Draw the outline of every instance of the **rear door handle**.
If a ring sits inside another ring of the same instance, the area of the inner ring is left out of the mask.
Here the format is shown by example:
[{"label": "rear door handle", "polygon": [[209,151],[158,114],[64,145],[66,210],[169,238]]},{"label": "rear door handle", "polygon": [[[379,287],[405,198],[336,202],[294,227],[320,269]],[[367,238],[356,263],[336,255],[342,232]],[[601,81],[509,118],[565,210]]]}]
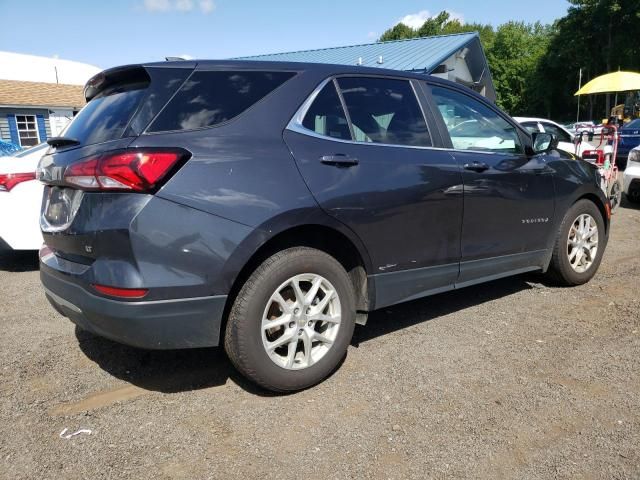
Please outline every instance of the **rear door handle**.
[{"label": "rear door handle", "polygon": [[471,163],[464,164],[464,169],[474,171],[479,173],[489,169],[489,165],[483,162],[474,161]]},{"label": "rear door handle", "polygon": [[336,166],[341,167],[348,167],[355,166],[359,164],[359,160],[357,158],[353,157],[343,154],[335,154],[331,155],[325,155],[320,158],[321,163],[328,165]]}]

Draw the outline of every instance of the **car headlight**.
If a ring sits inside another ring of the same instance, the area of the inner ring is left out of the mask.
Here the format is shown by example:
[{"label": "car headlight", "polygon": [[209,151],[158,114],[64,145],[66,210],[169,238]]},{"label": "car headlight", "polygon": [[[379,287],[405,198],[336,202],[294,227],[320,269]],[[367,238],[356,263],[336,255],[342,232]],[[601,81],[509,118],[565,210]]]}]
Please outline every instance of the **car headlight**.
[{"label": "car headlight", "polygon": [[633,149],[629,152],[628,157],[628,163],[636,163],[640,164],[640,149]]}]

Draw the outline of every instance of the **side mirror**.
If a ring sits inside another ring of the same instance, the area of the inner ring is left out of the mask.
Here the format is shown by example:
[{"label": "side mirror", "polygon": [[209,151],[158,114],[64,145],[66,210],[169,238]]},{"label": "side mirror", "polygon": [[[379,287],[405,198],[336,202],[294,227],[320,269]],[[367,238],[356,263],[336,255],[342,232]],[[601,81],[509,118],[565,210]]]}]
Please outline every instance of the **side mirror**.
[{"label": "side mirror", "polygon": [[556,148],[557,146],[557,141],[553,135],[549,133],[537,132],[532,133],[532,149],[534,154],[538,154],[547,152]]}]

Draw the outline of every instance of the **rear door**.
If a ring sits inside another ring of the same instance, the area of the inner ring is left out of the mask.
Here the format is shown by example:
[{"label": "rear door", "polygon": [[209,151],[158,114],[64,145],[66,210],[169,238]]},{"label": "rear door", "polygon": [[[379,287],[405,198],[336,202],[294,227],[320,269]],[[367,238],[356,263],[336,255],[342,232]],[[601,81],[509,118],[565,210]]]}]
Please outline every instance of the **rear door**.
[{"label": "rear door", "polygon": [[461,269],[458,283],[462,285],[509,272],[523,271],[543,264],[547,253],[554,213],[554,188],[551,170],[547,167],[545,155],[525,155],[526,136],[520,132],[515,123],[489,104],[459,90],[433,84],[431,88],[431,96],[439,114],[442,129],[449,135],[450,153],[463,168],[464,190],[464,217],[462,231]]},{"label": "rear door", "polygon": [[342,76],[324,82],[303,106],[284,133],[284,137],[310,190],[325,211],[351,228],[364,241],[374,266],[378,307],[423,295],[427,292],[452,285],[458,274],[462,209],[462,176],[458,163],[445,151],[431,147],[440,145],[439,133],[430,132],[413,84],[406,79],[365,76]]}]

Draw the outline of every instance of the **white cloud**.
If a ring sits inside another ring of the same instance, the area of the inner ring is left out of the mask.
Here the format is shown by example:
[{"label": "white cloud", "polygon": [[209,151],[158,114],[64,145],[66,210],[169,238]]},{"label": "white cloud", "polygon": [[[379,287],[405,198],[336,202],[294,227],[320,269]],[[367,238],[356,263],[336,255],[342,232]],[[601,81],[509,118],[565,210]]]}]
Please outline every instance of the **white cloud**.
[{"label": "white cloud", "polygon": [[170,10],[171,6],[169,0],[144,0],[144,6],[145,10],[152,12],[162,11],[166,11]]},{"label": "white cloud", "polygon": [[412,28],[416,29],[421,27],[425,21],[432,17],[432,16],[428,10],[423,10],[416,13],[406,15],[397,21],[395,24],[402,23]]},{"label": "white cloud", "polygon": [[370,30],[367,34],[367,38],[370,39],[376,39],[378,36],[377,32],[371,31]]},{"label": "white cloud", "polygon": [[216,7],[216,6],[213,0],[200,0],[199,5],[202,12],[202,13],[207,14],[212,12]]},{"label": "white cloud", "polygon": [[[422,10],[418,12],[406,15],[393,24],[403,23],[408,26],[414,29],[418,29],[423,25],[425,21],[436,16],[431,14],[428,10]],[[464,19],[462,15],[456,12],[450,10],[446,10],[450,16],[450,20],[457,20],[461,23],[464,23]]]},{"label": "white cloud", "polygon": [[171,11],[186,12],[191,12],[197,9],[199,9],[201,13],[208,14],[215,10],[215,5],[214,0],[143,0],[143,8],[150,12],[167,12]]},{"label": "white cloud", "polygon": [[445,10],[449,13],[450,17],[449,19],[452,20],[458,20],[460,24],[464,24],[465,23],[464,16],[461,14],[457,12],[450,10]]},{"label": "white cloud", "polygon": [[186,11],[190,11],[192,10],[194,5],[192,0],[176,0],[175,2],[175,6],[176,10],[186,12]]}]

